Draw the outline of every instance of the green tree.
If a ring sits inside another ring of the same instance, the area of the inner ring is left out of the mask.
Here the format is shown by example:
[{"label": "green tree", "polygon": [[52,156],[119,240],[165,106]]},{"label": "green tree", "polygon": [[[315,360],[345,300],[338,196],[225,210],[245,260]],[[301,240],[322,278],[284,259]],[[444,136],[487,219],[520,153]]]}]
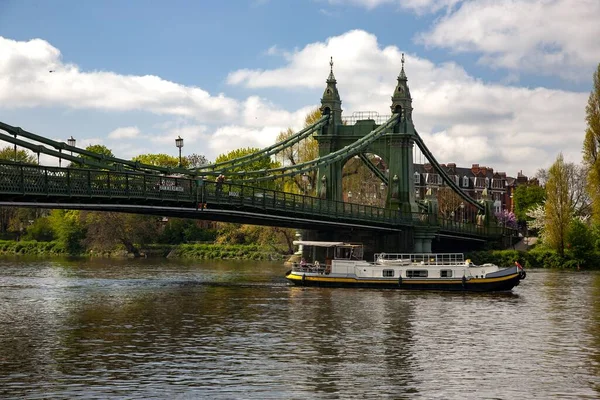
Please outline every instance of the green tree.
[{"label": "green tree", "polygon": [[596,224],[600,224],[600,161],[599,157],[600,141],[600,63],[593,76],[593,85],[586,108],[586,119],[587,125],[583,147],[583,155],[584,163],[588,169],[587,189],[591,199],[592,209],[592,219]]},{"label": "green tree", "polygon": [[566,237],[566,241],[567,253],[579,263],[585,263],[590,258],[590,254],[593,252],[595,244],[594,232],[579,218],[573,218],[570,223]]},{"label": "green tree", "polygon": [[[141,163],[157,166],[172,168],[177,168],[179,165],[179,158],[162,153],[156,154],[143,154],[132,158],[132,161],[137,161]],[[186,158],[182,158],[182,168],[188,168],[191,162]]]},{"label": "green tree", "polygon": [[573,214],[573,210],[571,200],[569,193],[569,180],[568,171],[561,152],[555,162],[550,168],[548,172],[548,180],[546,186],[545,219],[546,221],[545,232],[547,243],[550,247],[556,250],[560,256],[564,256],[566,237]]},{"label": "green tree", "polygon": [[52,210],[49,217],[49,220],[54,230],[57,240],[68,254],[76,255],[81,254],[84,250],[83,241],[86,235],[86,229],[80,218],[80,211],[76,210]]},{"label": "green tree", "polygon": [[193,153],[184,157],[186,161],[182,163],[189,166],[186,168],[198,168],[202,166],[203,165],[208,164],[208,160],[205,155],[200,155],[196,153]]},{"label": "green tree", "polygon": [[[20,208],[14,207],[0,207],[0,234],[8,234],[10,238],[14,235],[20,235],[23,224],[19,225],[18,216],[22,213]],[[37,164],[37,157],[29,151],[17,148],[16,157],[15,154],[15,150],[13,146],[6,146],[0,150],[0,160],[5,160],[23,163],[33,164]]]},{"label": "green tree", "polygon": [[87,234],[84,242],[87,248],[92,250],[103,251],[112,250],[118,245],[122,245],[127,251],[136,257],[140,256],[140,247],[151,242],[158,236],[159,226],[158,220],[155,216],[119,213],[111,212],[85,212],[82,219],[85,221]]},{"label": "green tree", "polygon": [[[281,164],[285,166],[291,166],[295,165],[318,158],[318,144],[312,135],[304,140],[294,145],[284,149],[276,155],[276,159],[280,160]],[[285,191],[300,193],[314,194],[316,190],[317,171],[310,171],[305,177],[298,175],[285,180],[284,187]],[[303,129],[317,122],[322,116],[320,108],[315,108],[306,115],[303,127]],[[278,142],[282,141],[292,136],[296,133],[290,127],[288,129],[279,133],[276,140]],[[308,190],[309,184],[311,189]]]},{"label": "green tree", "polygon": [[543,187],[536,185],[519,185],[516,189],[513,195],[514,209],[514,213],[519,221],[524,221],[528,220],[527,213],[529,211],[538,205],[543,203],[546,197],[546,192]]},{"label": "green tree", "polygon": [[[98,145],[90,145],[85,148],[85,150],[109,157],[114,157],[114,155],[110,149],[106,146],[97,144]],[[88,165],[84,163],[85,164],[73,163],[69,163],[69,167],[77,166],[79,168],[96,168],[98,167]],[[78,156],[84,160],[88,160],[98,162],[103,162],[91,156],[85,155],[80,155]],[[103,161],[111,166],[112,163],[107,161]]]},{"label": "green tree", "polygon": [[35,155],[27,150],[17,148],[16,157],[15,154],[15,150],[13,146],[6,146],[0,150],[0,160],[5,160],[33,164],[38,164],[36,155]]}]

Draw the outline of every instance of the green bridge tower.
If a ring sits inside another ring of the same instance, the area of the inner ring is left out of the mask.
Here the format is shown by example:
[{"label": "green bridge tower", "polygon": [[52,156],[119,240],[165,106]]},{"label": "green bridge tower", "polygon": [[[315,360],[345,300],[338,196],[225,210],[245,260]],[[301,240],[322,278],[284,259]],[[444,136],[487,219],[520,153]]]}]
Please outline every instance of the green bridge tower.
[{"label": "green bridge tower", "polygon": [[[362,154],[349,153],[342,159],[319,169],[318,190],[320,197],[330,200],[343,201],[342,182],[342,168],[348,160],[357,155],[367,164],[372,163],[363,153],[372,153],[381,157],[389,169],[388,173],[378,176],[387,187],[386,208],[396,209],[403,213],[417,213],[419,209],[415,197],[413,149],[414,145],[415,130],[412,118],[412,100],[404,67],[404,53],[402,59],[402,67],[391,100],[391,112],[399,116],[398,121],[389,132],[376,139],[365,148]],[[367,135],[379,126],[370,114],[364,119],[358,119],[353,125],[345,124],[342,118],[342,104],[333,70],[333,60],[330,60],[330,73],[326,81],[326,86],[321,102],[321,111],[323,115],[330,115],[329,121],[315,137],[319,147],[319,158],[338,151]],[[416,227],[399,241],[403,243],[400,247],[417,252],[431,252],[431,242],[438,228],[434,226]],[[377,171],[377,166],[368,165],[372,171]]]}]

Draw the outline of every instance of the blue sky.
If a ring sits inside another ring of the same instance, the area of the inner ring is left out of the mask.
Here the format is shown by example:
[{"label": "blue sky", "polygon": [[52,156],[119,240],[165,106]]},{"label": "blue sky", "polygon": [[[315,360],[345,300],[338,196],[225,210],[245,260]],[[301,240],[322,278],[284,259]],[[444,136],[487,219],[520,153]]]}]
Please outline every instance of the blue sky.
[{"label": "blue sky", "polygon": [[58,1],[0,0],[0,67],[0,121],[63,141],[73,134],[81,146],[98,142],[111,148],[117,156],[125,158],[148,152],[176,153],[174,138],[179,134],[187,140],[183,152],[195,152],[213,159],[219,154],[243,146],[263,147],[273,143],[278,132],[289,127],[298,129],[306,112],[318,105],[332,55],[345,115],[366,110],[387,114],[402,51],[407,55],[406,69],[413,96],[414,116],[419,132],[440,162],[454,162],[465,167],[475,162],[514,175],[520,170],[532,176],[538,168],[548,167],[561,151],[569,161],[579,162],[585,125],[584,112],[593,72],[600,61],[600,3],[596,0],[479,0],[301,0],[197,1]]}]

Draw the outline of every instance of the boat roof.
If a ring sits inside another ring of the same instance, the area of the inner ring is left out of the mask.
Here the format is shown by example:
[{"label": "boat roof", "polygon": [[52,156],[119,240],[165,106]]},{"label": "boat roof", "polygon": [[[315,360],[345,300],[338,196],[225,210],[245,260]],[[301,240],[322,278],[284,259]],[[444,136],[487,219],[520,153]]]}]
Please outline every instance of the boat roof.
[{"label": "boat roof", "polygon": [[343,242],[338,242],[316,241],[293,241],[294,246],[295,245],[303,245],[307,246],[324,247],[346,246],[359,247],[363,245],[361,244],[354,244]]}]

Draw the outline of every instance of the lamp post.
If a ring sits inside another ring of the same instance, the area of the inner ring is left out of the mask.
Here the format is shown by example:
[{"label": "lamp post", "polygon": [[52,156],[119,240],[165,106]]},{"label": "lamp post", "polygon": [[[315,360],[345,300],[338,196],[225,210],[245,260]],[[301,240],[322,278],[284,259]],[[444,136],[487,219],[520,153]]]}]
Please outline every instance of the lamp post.
[{"label": "lamp post", "polygon": [[182,165],[182,161],[181,150],[184,145],[183,140],[179,135],[177,139],[175,139],[176,146],[179,150],[179,166],[181,169]]},{"label": "lamp post", "polygon": [[464,209],[465,205],[464,202],[462,202],[460,203],[461,215],[461,221],[462,223],[466,222],[464,220]]},{"label": "lamp post", "polygon": [[350,191],[348,191],[347,198],[348,198],[348,202],[350,202],[352,198],[352,192]]},{"label": "lamp post", "polygon": [[[76,139],[72,136],[67,140],[67,144],[71,147],[75,147],[76,145]],[[72,155],[72,149],[71,151],[71,157]]]}]

